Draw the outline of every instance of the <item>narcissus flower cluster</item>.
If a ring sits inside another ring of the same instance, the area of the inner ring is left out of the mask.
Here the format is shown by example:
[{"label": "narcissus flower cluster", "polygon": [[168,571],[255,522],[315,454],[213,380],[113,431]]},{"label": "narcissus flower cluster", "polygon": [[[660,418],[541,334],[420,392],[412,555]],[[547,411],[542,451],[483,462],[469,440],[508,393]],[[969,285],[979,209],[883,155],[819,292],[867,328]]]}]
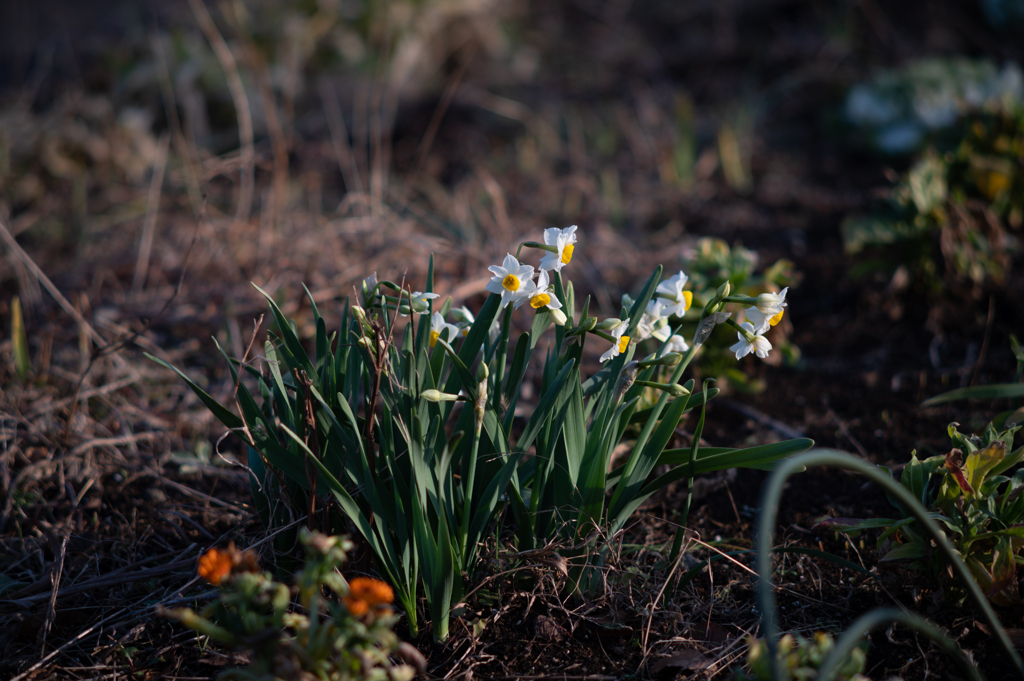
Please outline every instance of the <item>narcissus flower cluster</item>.
[{"label": "narcissus flower cluster", "polygon": [[[728,323],[738,331],[738,341],[729,348],[739,360],[751,353],[762,359],[767,358],[773,346],[764,334],[784,317],[788,287],[779,292],[762,293],[755,298],[743,295],[730,296],[728,283],[705,308],[694,340],[690,342],[679,333],[679,325],[693,305],[694,293],[686,288],[690,278],[681,270],[659,283],[636,323],[634,331],[628,334],[631,319],[607,319],[599,323],[594,319],[569,332],[570,336],[588,332],[599,335],[612,345],[599,357],[603,363],[625,353],[631,345],[651,339],[661,342],[657,357],[663,357],[671,353],[682,354],[703,343],[716,324]],[[552,272],[559,273],[571,263],[577,242],[577,226],[544,229],[543,242],[524,242],[515,256],[509,252],[500,264],[487,267],[491,276],[484,289],[500,297],[500,305],[504,309],[511,305],[515,311],[527,306],[537,312],[546,311],[559,326],[566,324],[568,317],[558,296]],[[439,311],[431,314],[429,342],[432,349],[440,340],[451,344],[468,333],[476,318],[466,306],[449,312],[454,324],[447,322]],[[439,296],[434,293],[412,292],[398,309],[403,313],[429,313],[431,301]],[[523,247],[541,250],[545,253],[536,267],[519,259]],[[727,303],[744,303],[750,305],[736,322],[724,309]],[[489,333],[492,343],[499,332],[497,319]],[[632,300],[624,295],[623,304],[628,310],[632,305]],[[375,276],[363,286],[376,284]]]}]

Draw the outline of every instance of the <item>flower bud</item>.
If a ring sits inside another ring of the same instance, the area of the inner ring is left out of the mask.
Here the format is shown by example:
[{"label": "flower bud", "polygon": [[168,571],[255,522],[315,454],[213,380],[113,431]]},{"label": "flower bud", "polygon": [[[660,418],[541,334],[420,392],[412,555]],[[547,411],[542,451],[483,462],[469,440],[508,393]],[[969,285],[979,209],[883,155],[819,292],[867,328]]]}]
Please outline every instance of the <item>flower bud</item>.
[{"label": "flower bud", "polygon": [[441,392],[441,391],[434,389],[429,389],[421,392],[420,397],[429,402],[438,403],[444,401],[456,401],[460,399],[459,395]]},{"label": "flower bud", "polygon": [[477,368],[476,374],[477,380],[483,382],[488,378],[489,374],[489,370],[487,365],[485,362],[481,362]]},{"label": "flower bud", "polygon": [[595,325],[597,329],[609,331],[617,328],[624,322],[620,319],[616,318],[609,318],[604,320],[599,324]]},{"label": "flower bud", "polygon": [[403,316],[409,316],[412,311],[408,305],[401,305],[399,308],[399,314]]},{"label": "flower bud", "polygon": [[597,317],[589,317],[582,321],[577,329],[577,333],[581,334],[592,331],[596,328],[597,322]]},{"label": "flower bud", "polygon": [[555,324],[559,326],[563,326],[567,322],[567,318],[565,314],[559,309],[549,309],[549,312],[552,316]]},{"label": "flower bud", "polygon": [[716,293],[716,298],[723,299],[729,295],[731,291],[731,285],[729,281],[725,281],[718,289]]}]

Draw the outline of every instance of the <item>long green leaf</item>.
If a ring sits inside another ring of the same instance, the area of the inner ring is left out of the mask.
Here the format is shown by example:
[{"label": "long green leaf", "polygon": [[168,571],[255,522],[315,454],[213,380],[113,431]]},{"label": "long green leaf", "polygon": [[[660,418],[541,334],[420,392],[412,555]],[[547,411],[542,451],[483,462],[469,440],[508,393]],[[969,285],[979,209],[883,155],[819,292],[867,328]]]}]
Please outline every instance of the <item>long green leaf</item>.
[{"label": "long green leaf", "polygon": [[269,294],[258,286],[253,284],[254,288],[262,294],[267,299],[280,332],[283,341],[289,353],[300,368],[304,369],[310,377],[317,376],[316,369],[309,358],[299,339],[295,334],[289,321],[275,301]]},{"label": "long green leaf", "polygon": [[956,401],[968,399],[995,399],[1024,397],[1024,382],[1014,384],[1001,384],[969,387],[953,390],[930,398],[921,403],[921,407],[929,407]]}]

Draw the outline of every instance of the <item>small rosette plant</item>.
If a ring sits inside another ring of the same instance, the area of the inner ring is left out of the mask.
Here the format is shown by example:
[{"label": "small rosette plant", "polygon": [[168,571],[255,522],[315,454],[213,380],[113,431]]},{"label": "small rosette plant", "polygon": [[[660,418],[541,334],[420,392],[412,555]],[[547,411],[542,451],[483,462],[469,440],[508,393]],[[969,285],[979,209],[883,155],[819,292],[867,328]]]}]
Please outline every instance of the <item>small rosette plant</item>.
[{"label": "small rosette plant", "polygon": [[[610,542],[644,501],[670,482],[736,466],[764,467],[814,444],[805,438],[745,449],[700,447],[705,404],[719,392],[707,383],[679,382],[690,363],[718,325],[730,326],[736,335],[732,355],[766,357],[773,347],[764,334],[784,313],[786,292],[734,296],[727,281],[694,313],[685,272],[662,280],[660,267],[616,318],[590,316],[588,299],[578,312],[570,272],[579,236],[575,227],[545,229],[542,241],[526,241],[489,269],[488,296],[478,310],[457,309],[434,293],[432,258],[422,292],[373,275],[362,282],[359,305],[344,304],[340,332],[328,336],[327,323],[309,295],[316,327],[312,358],[273,298],[265,293],[276,325],[258,364],[230,359],[237,386],[236,415],[175,368],[212,412],[246,443],[253,495],[266,528],[284,527],[294,517],[309,514],[333,523],[339,514],[369,544],[381,573],[387,577],[415,635],[420,627],[419,594],[424,595],[434,638],[448,637],[450,613],[478,578],[478,548],[501,514],[515,524],[507,529],[524,551],[557,543],[571,547],[569,591],[593,589]],[[516,416],[529,363],[542,360],[537,402]],[[691,447],[668,449],[683,418],[700,409]],[[585,378],[581,368],[599,353],[587,353],[589,341],[598,342],[602,369]],[[536,352],[539,341],[553,325],[553,341],[544,353]],[[239,363],[256,386],[261,403],[236,371]],[[614,463],[611,454],[623,442],[629,443],[629,455]],[[693,332],[682,336],[681,318],[693,315]],[[745,308],[746,323],[731,319],[735,307]],[[512,337],[524,317],[529,330]],[[668,472],[652,475],[661,464]]]},{"label": "small rosette plant", "polygon": [[352,544],[346,539],[303,530],[299,537],[307,552],[306,564],[292,588],[273,580],[269,574],[260,570],[253,552],[237,550],[233,544],[226,549],[210,549],[199,558],[198,576],[221,589],[220,597],[198,613],[186,608],[160,611],[220,645],[251,650],[252,660],[248,668],[227,670],[218,678],[250,681],[280,679],[317,678],[333,681],[410,681],[417,671],[412,665],[392,663],[390,656],[400,656],[421,667],[424,658],[408,644],[400,643],[392,628],[398,617],[391,611],[392,590],[385,582],[360,576],[347,583],[338,570]]},{"label": "small rosette plant", "polygon": [[[769,650],[765,641],[751,638],[748,642],[747,663],[748,671],[740,671],[733,676],[734,681],[802,681],[818,678],[818,670],[836,646],[831,634],[816,632],[810,640],[798,635],[787,634],[779,640],[776,653],[783,673],[781,678],[776,677],[771,663]],[[835,675],[831,677],[834,681],[870,681],[863,673],[866,666],[866,651],[867,645],[866,641],[860,646],[854,647],[835,671]]]},{"label": "small rosette plant", "polygon": [[[994,604],[1007,605],[1021,603],[1016,580],[1018,562],[1024,562],[1021,550],[1024,545],[1024,469],[1011,470],[1024,460],[1024,446],[1012,449],[1018,425],[998,432],[991,423],[978,436],[959,433],[954,422],[947,428],[954,447],[948,453],[919,460],[915,451],[902,471],[900,482],[930,513],[964,561],[982,590]],[[894,497],[889,499],[902,514],[902,518],[880,519],[823,518],[815,526],[850,533],[875,528],[885,528],[877,542],[880,549],[887,549],[879,562],[884,565],[902,564],[913,570],[926,570],[960,597],[962,593],[954,588],[949,564],[919,527],[919,522]]]}]

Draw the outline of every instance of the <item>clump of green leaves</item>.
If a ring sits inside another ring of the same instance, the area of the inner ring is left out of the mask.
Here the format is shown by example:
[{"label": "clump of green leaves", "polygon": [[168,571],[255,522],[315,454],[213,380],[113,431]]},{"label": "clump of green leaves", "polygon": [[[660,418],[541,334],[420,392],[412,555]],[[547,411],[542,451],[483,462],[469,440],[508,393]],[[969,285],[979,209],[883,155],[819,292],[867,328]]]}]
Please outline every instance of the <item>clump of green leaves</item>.
[{"label": "clump of green leaves", "polygon": [[[715,295],[718,288],[727,282],[735,293],[754,297],[764,292],[777,292],[784,288],[792,288],[798,285],[802,277],[791,261],[781,258],[755,275],[759,262],[758,253],[739,244],[729,245],[724,239],[704,237],[697,241],[693,249],[688,251],[684,265],[690,275],[694,293],[693,313],[684,318],[684,328],[695,328],[701,310]],[[741,391],[758,392],[765,390],[764,381],[750,376],[737,365],[729,347],[731,340],[728,336],[720,335],[708,341],[699,359],[701,373],[727,382],[729,386]],[[769,362],[784,360],[792,365],[800,359],[800,349],[788,339],[793,327],[787,319],[773,328],[771,339],[773,347],[781,354],[769,358]]]},{"label": "clump of green leaves", "polygon": [[866,261],[861,271],[903,265],[933,290],[940,290],[945,282],[965,281],[977,288],[988,281],[1003,282],[1012,256],[1020,250],[1020,233],[1024,220],[1024,107],[1019,106],[970,115],[962,119],[955,135],[935,142],[911,167],[885,199],[867,216],[848,218],[843,225],[844,246],[849,255],[867,251],[880,259]]},{"label": "clump of green leaves", "polygon": [[[398,618],[385,603],[366,604],[338,571],[352,545],[347,539],[303,530],[300,538],[307,555],[306,563],[293,588],[273,580],[269,573],[260,571],[251,555],[231,549],[209,551],[200,560],[200,575],[221,587],[222,594],[198,614],[190,609],[161,610],[162,614],[177,620],[220,645],[251,650],[252,662],[247,668],[224,671],[219,680],[270,681],[280,679],[321,679],[327,681],[410,681],[417,671],[410,665],[392,663],[389,656],[399,655],[419,664],[423,657],[409,645],[401,643],[391,629]],[[378,582],[388,593],[391,589]]]},{"label": "clump of green leaves", "polygon": [[[763,640],[750,640],[747,655],[748,672],[740,671],[734,677],[735,681],[807,681],[818,677],[818,669],[835,647],[834,639],[828,633],[816,632],[810,640],[798,635],[787,634],[778,641],[777,656],[782,662],[783,677],[775,678],[767,645]],[[863,674],[866,663],[866,641],[865,644],[854,648],[845,661],[841,664],[832,678],[836,681],[870,681]]]},{"label": "clump of green leaves", "polygon": [[[1016,580],[1017,562],[1024,561],[1021,551],[1024,546],[1024,469],[1011,470],[1024,460],[1024,446],[1013,450],[1014,438],[1021,426],[1014,426],[998,432],[991,422],[979,435],[964,435],[953,422],[948,429],[953,447],[948,453],[919,460],[915,451],[901,473],[900,483],[928,509],[989,599],[996,604],[1020,603]],[[942,585],[954,590],[950,566],[919,527],[919,523],[903,505],[890,495],[890,501],[902,514],[900,518],[860,520],[848,518],[824,518],[816,526],[851,533],[872,528],[885,528],[877,542],[885,552],[879,563],[883,565],[903,564],[910,569],[928,571]]]}]

